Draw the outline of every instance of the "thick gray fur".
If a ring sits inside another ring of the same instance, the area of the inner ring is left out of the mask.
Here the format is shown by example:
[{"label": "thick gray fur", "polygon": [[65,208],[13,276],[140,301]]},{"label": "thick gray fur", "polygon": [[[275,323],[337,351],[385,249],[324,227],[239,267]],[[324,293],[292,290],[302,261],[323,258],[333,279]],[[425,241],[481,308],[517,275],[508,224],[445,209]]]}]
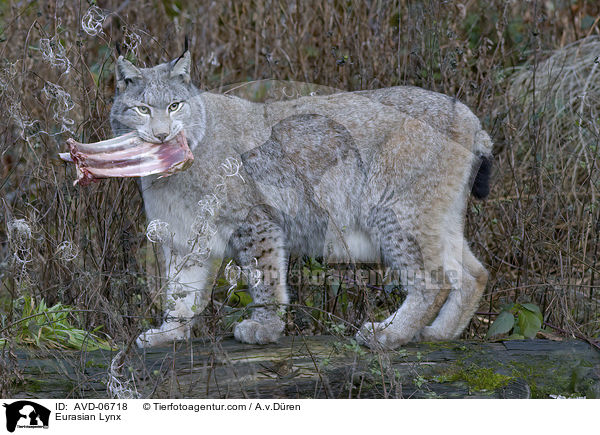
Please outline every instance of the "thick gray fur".
[{"label": "thick gray fur", "polygon": [[[247,344],[277,341],[285,326],[280,316],[288,301],[286,282],[288,253],[295,252],[345,261],[380,262],[411,277],[406,284],[407,298],[398,311],[381,323],[367,322],[357,334],[358,341],[373,347],[395,348],[413,339],[438,340],[457,338],[475,312],[487,280],[487,272],[471,252],[463,236],[465,205],[481,157],[490,158],[492,142],[475,115],[464,105],[451,97],[413,87],[398,87],[351,93],[302,97],[292,100],[258,104],[237,97],[201,91],[190,82],[190,55],[188,51],[176,61],[142,69],[119,57],[116,70],[117,92],[111,113],[111,126],[117,136],[135,129],[143,139],[153,142],[168,141],[183,129],[196,159],[191,169],[166,178],[146,177],[141,180],[147,219],[167,222],[173,239],[163,244],[168,279],[164,324],[139,335],[138,346],[153,346],[190,337],[191,318],[206,306],[218,259],[231,256],[248,275],[255,305],[251,317],[235,325],[234,336]],[[203,233],[198,231],[198,216],[212,220]],[[242,164],[219,177],[225,161]],[[211,204],[209,212],[199,210],[199,205]],[[138,106],[148,107],[149,114],[139,113]],[[175,111],[168,111],[173,103],[181,103]],[[193,255],[198,249],[206,255]]]}]

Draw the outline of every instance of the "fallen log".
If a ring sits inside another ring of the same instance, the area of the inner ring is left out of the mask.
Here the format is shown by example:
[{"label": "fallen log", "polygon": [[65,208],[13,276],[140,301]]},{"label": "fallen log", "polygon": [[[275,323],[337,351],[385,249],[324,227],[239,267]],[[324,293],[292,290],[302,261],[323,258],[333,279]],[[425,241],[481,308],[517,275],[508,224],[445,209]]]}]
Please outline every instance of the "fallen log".
[{"label": "fallen log", "polygon": [[[197,339],[167,347],[143,350],[131,349],[124,357],[112,381],[111,392],[115,392],[115,380],[123,390],[145,398],[460,398],[545,398],[553,396],[600,398],[600,353],[582,341],[516,340],[489,343],[470,341],[410,344],[393,352],[373,352],[344,337],[322,336],[313,337],[289,336],[281,339],[279,343],[265,346],[242,344],[230,338],[212,341]],[[99,350],[90,352],[18,350],[16,356],[23,379],[11,387],[10,396],[16,398],[110,398],[107,388],[109,370],[117,352]]]}]

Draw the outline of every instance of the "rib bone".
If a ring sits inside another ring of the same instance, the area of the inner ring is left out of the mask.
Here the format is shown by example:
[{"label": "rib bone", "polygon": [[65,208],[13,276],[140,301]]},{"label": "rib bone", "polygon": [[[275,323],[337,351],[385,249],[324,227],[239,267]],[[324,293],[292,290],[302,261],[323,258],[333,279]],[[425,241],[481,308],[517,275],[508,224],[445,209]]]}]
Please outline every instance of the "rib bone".
[{"label": "rib bone", "polygon": [[180,133],[170,141],[158,144],[146,142],[137,136],[134,131],[108,140],[88,144],[80,143],[72,139],[67,140],[70,149],[70,153],[59,153],[60,158],[65,161],[75,163],[77,174],[77,179],[74,184],[86,185],[92,182],[96,182],[103,178],[114,177],[138,177],[156,174],[167,176],[186,169],[193,163],[193,156],[188,146],[184,133]]}]

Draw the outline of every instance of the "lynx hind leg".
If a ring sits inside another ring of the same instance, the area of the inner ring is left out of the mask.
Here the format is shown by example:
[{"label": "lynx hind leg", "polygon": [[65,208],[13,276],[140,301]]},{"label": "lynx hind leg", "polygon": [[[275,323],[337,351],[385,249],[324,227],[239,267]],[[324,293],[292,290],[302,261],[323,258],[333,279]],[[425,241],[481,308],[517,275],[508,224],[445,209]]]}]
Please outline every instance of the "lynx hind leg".
[{"label": "lynx hind leg", "polygon": [[453,254],[448,256],[443,268],[451,287],[451,292],[436,318],[430,326],[425,327],[419,336],[420,340],[427,341],[448,340],[457,338],[466,327],[476,310],[487,283],[488,273],[472,253],[466,241],[462,239],[462,243],[457,241],[452,245],[446,246],[447,252]]},{"label": "lynx hind leg", "polygon": [[166,295],[164,319],[162,325],[158,328],[150,329],[139,335],[136,341],[137,346],[141,348],[153,347],[168,344],[174,341],[185,340],[190,338],[194,314],[202,311],[208,303],[207,295],[204,289],[210,267],[204,266],[182,264],[177,257],[173,257],[168,263],[167,272],[168,279]]},{"label": "lynx hind leg", "polygon": [[376,217],[370,219],[369,226],[379,234],[379,241],[386,266],[396,269],[405,283],[408,294],[401,307],[383,322],[367,322],[356,335],[357,341],[372,348],[387,349],[394,349],[412,340],[416,333],[431,321],[448,295],[448,290],[441,287],[439,283],[432,278],[442,265],[440,250],[440,239],[436,236],[422,236],[402,227],[399,220],[391,209],[377,211]]},{"label": "lynx hind leg", "polygon": [[252,344],[264,344],[277,341],[283,330],[285,325],[281,317],[283,305],[288,303],[288,298],[286,285],[287,265],[287,253],[284,247],[284,235],[279,226],[271,220],[270,215],[259,208],[251,211],[245,224],[240,227],[233,235],[232,241],[236,262],[247,272],[249,290],[253,299],[253,304],[258,306],[252,310],[251,317],[240,322],[234,328],[234,336],[239,341]]}]

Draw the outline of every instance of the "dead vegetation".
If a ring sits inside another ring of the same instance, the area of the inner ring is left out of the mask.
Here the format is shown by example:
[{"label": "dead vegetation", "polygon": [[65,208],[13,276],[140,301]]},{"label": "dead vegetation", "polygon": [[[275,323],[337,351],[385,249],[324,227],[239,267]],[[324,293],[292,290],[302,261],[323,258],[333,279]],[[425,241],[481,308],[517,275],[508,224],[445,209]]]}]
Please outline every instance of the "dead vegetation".
[{"label": "dead vegetation", "polygon": [[[534,302],[541,307],[546,322],[568,332],[597,338],[600,331],[598,268],[600,218],[598,166],[600,86],[599,4],[589,0],[505,1],[376,1],[286,2],[263,0],[183,3],[176,0],[76,2],[68,1],[11,1],[0,3],[0,214],[0,333],[9,347],[27,296],[51,306],[59,303],[71,306],[80,326],[91,330],[98,326],[117,343],[129,343],[141,330],[160,318],[162,278],[155,245],[148,241],[142,203],[134,180],[114,180],[84,188],[72,187],[73,173],[57,156],[69,136],[88,143],[111,137],[108,114],[114,89],[114,43],[120,40],[124,54],[141,66],[152,65],[179,56],[186,34],[195,60],[193,78],[204,89],[213,89],[250,80],[271,79],[307,82],[344,90],[370,89],[398,85],[415,85],[456,96],[478,114],[496,144],[492,193],[487,201],[469,203],[468,238],[492,275],[480,310],[464,337],[483,337],[494,312],[506,301]],[[383,313],[398,304],[400,292],[371,290],[369,296],[351,283],[338,288],[311,285],[307,279],[296,280],[288,325],[289,334],[352,333],[367,308]],[[240,293],[226,306],[221,304],[231,284],[224,278],[215,284],[215,304],[203,316],[202,333],[217,338],[239,315],[246,295]],[[313,259],[296,258],[291,272],[306,277],[323,266]]]}]

